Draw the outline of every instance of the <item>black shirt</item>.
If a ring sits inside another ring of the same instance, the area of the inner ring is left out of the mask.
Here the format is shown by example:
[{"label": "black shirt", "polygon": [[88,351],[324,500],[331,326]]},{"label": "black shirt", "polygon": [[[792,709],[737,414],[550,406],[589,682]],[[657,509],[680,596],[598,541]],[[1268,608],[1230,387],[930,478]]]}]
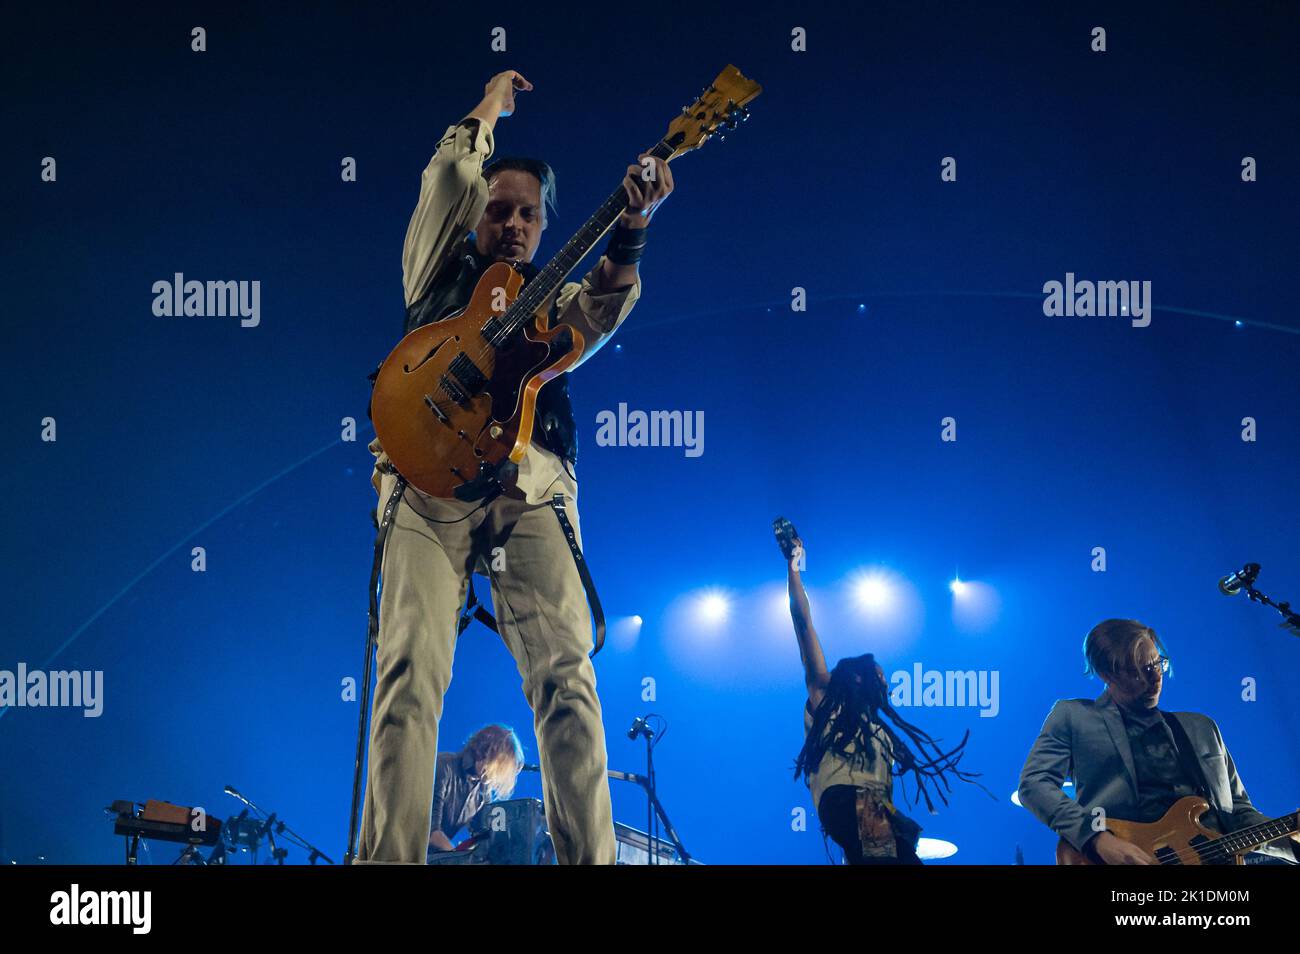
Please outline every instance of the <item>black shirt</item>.
[{"label": "black shirt", "polygon": [[[1137,777],[1139,817],[1132,821],[1147,823],[1159,820],[1178,799],[1199,793],[1200,783],[1187,777],[1181,764],[1172,732],[1158,707],[1134,711],[1119,705],[1129,742]],[[1218,832],[1219,826],[1213,810],[1202,815],[1200,823]]]},{"label": "black shirt", "polygon": [[474,774],[474,759],[468,751],[449,753],[439,753],[436,762],[434,790],[431,819],[431,831],[440,831],[450,840],[464,827],[482,807],[490,801],[488,787],[484,779]]}]

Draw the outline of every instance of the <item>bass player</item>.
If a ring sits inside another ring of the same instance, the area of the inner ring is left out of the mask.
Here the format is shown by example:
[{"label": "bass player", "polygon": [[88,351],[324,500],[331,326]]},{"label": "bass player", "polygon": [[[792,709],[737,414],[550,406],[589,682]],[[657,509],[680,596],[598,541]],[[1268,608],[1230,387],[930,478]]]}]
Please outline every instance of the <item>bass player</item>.
[{"label": "bass player", "polygon": [[[1158,709],[1164,677],[1171,669],[1163,643],[1152,629],[1132,619],[1107,619],[1095,625],[1084,640],[1085,672],[1100,678],[1107,687],[1098,699],[1059,700],[1050,712],[1024,764],[1019,783],[1019,801],[1072,848],[1093,864],[1158,864],[1149,852],[1103,828],[1105,817],[1140,823],[1157,822],[1181,797],[1200,796],[1211,804],[1199,823],[1220,836],[1268,821],[1251,803],[1216,723],[1205,715],[1190,712],[1170,713]],[[1300,860],[1300,842],[1266,844],[1261,851],[1286,860]],[[1077,800],[1071,800],[1061,789],[1067,774],[1074,778]]]}]

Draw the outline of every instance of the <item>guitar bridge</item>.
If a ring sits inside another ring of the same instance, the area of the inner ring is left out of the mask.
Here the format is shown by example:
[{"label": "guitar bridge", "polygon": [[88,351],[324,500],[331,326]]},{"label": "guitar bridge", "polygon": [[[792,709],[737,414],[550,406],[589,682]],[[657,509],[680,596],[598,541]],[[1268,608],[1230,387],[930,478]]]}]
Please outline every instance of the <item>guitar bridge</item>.
[{"label": "guitar bridge", "polygon": [[447,416],[438,406],[434,399],[429,395],[425,393],[424,398],[426,405],[443,424],[450,426],[450,420]]}]

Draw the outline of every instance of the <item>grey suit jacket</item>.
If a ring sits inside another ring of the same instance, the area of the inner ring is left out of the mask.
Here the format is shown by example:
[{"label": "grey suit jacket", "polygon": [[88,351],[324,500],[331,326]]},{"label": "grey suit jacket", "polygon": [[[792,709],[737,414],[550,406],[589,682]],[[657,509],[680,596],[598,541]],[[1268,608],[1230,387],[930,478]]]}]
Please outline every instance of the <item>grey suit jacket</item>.
[{"label": "grey suit jacket", "polygon": [[[1106,691],[1097,699],[1058,700],[1047,717],[1021,772],[1018,795],[1022,804],[1076,849],[1081,850],[1094,835],[1092,809],[1101,806],[1108,817],[1131,820],[1138,817],[1136,771],[1121,711]],[[1211,801],[1233,832],[1269,820],[1252,805],[1215,721],[1200,713],[1173,712],[1185,729],[1210,788]],[[1260,850],[1293,861],[1297,857],[1288,841],[1279,841]],[[1073,801],[1062,790],[1062,782],[1068,777],[1074,780],[1076,797]]]}]

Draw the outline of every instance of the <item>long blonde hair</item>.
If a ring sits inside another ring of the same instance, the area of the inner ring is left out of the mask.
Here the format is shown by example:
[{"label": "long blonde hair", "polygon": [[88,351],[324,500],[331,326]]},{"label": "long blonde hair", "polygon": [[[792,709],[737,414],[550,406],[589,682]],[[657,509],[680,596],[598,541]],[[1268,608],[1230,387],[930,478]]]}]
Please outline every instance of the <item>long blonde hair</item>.
[{"label": "long blonde hair", "polygon": [[483,774],[494,799],[508,798],[513,794],[518,774],[524,764],[524,755],[520,741],[511,728],[500,724],[489,724],[479,729],[466,740],[465,747],[477,764],[482,764]]}]

